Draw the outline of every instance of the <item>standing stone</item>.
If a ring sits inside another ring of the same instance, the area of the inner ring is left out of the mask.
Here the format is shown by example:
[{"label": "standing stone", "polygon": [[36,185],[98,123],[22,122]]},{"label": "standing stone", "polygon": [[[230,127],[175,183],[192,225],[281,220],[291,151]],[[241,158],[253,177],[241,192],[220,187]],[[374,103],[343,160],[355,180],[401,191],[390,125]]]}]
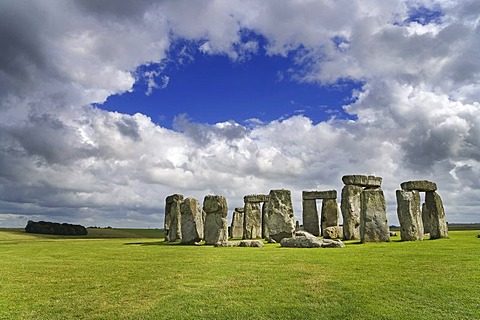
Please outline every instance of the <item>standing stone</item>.
[{"label": "standing stone", "polygon": [[316,236],[320,236],[319,221],[318,213],[317,209],[316,200],[303,199],[302,203],[303,205],[303,214],[302,212],[304,230]]},{"label": "standing stone", "polygon": [[204,213],[200,206],[199,200],[192,198],[186,198],[181,205],[181,228],[182,238],[181,242],[184,244],[193,244],[203,239],[204,235]]},{"label": "standing stone", "polygon": [[422,218],[424,229],[424,233],[430,233],[430,227],[429,216],[427,208],[426,203],[423,203],[422,206]]},{"label": "standing stone", "polygon": [[321,229],[322,231],[327,228],[330,227],[334,227],[338,226],[339,222],[339,214],[338,205],[336,199],[325,199],[322,201],[321,218]]},{"label": "standing stone", "polygon": [[269,196],[269,200],[267,205],[265,214],[266,238],[270,238],[279,243],[284,238],[289,238],[293,236],[295,232],[295,227],[294,216],[291,198],[291,194],[290,190],[285,190],[271,190]]},{"label": "standing stone", "polygon": [[262,222],[262,216],[260,204],[259,202],[246,202],[244,206],[244,210],[243,239],[252,239],[261,238],[262,232],[261,228]]},{"label": "standing stone", "polygon": [[345,240],[360,240],[360,223],[361,201],[361,193],[363,192],[363,188],[359,186],[351,185],[347,185],[342,188],[341,203],[341,210],[343,218],[343,231]]},{"label": "standing stone", "polygon": [[244,208],[235,208],[235,211],[233,212],[231,228],[231,237],[234,238],[242,238],[243,236],[243,228],[244,212]]},{"label": "standing stone", "polygon": [[206,245],[213,245],[218,242],[224,242],[228,240],[228,223],[226,217],[227,217],[228,209],[226,198],[224,196],[212,195],[208,195],[204,197],[203,208],[204,213],[205,211],[204,236]]},{"label": "standing stone", "polygon": [[183,195],[179,194],[174,194],[166,197],[165,211],[165,241],[173,242],[181,240],[181,217],[180,206],[183,199]]},{"label": "standing stone", "polygon": [[261,232],[261,238],[265,239],[266,237],[266,228],[265,223],[266,219],[265,218],[266,210],[268,202],[269,201],[266,201],[262,203],[261,211],[262,213]]},{"label": "standing stone", "polygon": [[420,210],[420,195],[418,191],[412,191],[396,190],[397,206],[397,214],[401,227],[400,226],[401,238],[402,241],[412,241],[423,240],[424,229],[423,228],[423,223]]},{"label": "standing stone", "polygon": [[448,238],[448,229],[445,217],[445,214],[442,200],[438,193],[434,191],[429,191],[431,192],[426,192],[425,201],[427,209],[429,223],[430,233],[430,239],[444,238]]},{"label": "standing stone", "polygon": [[386,204],[384,194],[382,189],[379,188],[375,189],[365,189],[361,195],[361,206],[360,237],[361,242],[378,242],[383,241],[387,242],[390,241],[389,229],[388,227],[386,213]]}]

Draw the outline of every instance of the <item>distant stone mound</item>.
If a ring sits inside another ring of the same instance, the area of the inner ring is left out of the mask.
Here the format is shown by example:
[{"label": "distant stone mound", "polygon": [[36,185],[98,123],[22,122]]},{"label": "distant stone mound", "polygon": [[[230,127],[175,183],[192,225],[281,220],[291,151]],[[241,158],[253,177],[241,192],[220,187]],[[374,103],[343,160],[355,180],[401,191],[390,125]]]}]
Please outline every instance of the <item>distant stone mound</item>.
[{"label": "distant stone mound", "polygon": [[25,229],[27,233],[47,234],[58,235],[87,235],[88,231],[84,226],[65,223],[61,224],[60,223],[48,222],[42,221],[36,222],[29,220]]}]

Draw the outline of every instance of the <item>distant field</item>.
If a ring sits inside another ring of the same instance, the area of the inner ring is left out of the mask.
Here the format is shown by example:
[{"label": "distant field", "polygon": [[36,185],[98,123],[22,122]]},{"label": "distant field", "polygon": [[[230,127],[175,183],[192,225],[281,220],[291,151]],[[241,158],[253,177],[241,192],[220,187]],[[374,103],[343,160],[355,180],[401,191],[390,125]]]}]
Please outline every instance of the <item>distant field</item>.
[{"label": "distant field", "polygon": [[25,233],[25,228],[8,228],[4,229],[0,229],[0,240],[12,240],[16,239],[20,240],[43,239],[81,239],[85,238],[89,239],[94,238],[163,238],[164,236],[163,229],[128,229],[106,228],[88,228],[88,234],[85,236],[59,236],[55,235],[33,234]]},{"label": "distant field", "polygon": [[415,242],[400,242],[396,236],[391,243],[363,244],[349,241],[344,249],[306,249],[280,248],[278,244],[269,244],[262,248],[215,248],[207,246],[186,246],[164,243],[162,238],[138,238],[152,236],[160,230],[117,230],[129,238],[94,238],[97,231],[106,237],[112,236],[116,229],[95,229],[88,238],[70,237],[35,236],[16,230],[0,230],[0,319],[480,319],[480,240],[475,237],[480,231],[450,231],[450,239]]}]

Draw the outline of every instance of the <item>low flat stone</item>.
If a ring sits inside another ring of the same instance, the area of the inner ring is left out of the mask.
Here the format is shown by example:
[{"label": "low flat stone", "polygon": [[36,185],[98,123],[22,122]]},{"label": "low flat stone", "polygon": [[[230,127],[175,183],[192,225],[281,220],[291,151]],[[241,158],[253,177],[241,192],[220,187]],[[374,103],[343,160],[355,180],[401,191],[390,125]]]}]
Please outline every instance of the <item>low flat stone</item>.
[{"label": "low flat stone", "polygon": [[401,183],[401,189],[407,191],[414,191],[414,190],[423,192],[436,191],[437,187],[436,183],[430,181],[424,180],[417,180],[415,181],[408,181]]},{"label": "low flat stone", "polygon": [[240,241],[222,241],[214,244],[214,247],[238,247],[240,245]]},{"label": "low flat stone", "polygon": [[264,247],[264,245],[263,241],[259,240],[241,240],[239,244],[240,247]]},{"label": "low flat stone", "polygon": [[297,236],[294,238],[286,238],[282,239],[280,243],[282,247],[301,248],[326,248],[345,247],[345,245],[342,241],[338,240],[324,239],[319,239],[313,236]]},{"label": "low flat stone", "polygon": [[371,175],[370,176],[364,175],[346,175],[342,177],[342,181],[343,181],[345,185],[354,185],[369,188],[376,188],[381,187],[382,179],[383,178]]},{"label": "low flat stone", "polygon": [[328,227],[324,229],[322,234],[323,234],[324,239],[341,239],[343,235],[343,228],[338,226],[331,226],[333,227]]},{"label": "low flat stone", "polygon": [[269,195],[261,194],[251,194],[253,195],[248,195],[244,196],[244,203],[250,202],[248,203],[264,202],[268,202],[269,200]]},{"label": "low flat stone", "polygon": [[328,190],[324,191],[302,191],[302,196],[304,200],[308,200],[325,199],[336,199],[337,197],[337,191],[335,190]]}]

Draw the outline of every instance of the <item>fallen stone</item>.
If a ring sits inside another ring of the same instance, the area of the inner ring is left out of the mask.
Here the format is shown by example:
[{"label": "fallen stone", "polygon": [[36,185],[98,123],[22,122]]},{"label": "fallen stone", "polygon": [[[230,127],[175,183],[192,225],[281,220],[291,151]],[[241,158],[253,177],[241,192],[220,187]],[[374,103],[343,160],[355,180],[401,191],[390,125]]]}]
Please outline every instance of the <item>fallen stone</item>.
[{"label": "fallen stone", "polygon": [[408,181],[401,183],[401,189],[407,191],[413,191],[413,190],[425,192],[434,191],[438,190],[437,189],[437,185],[433,182],[432,182],[425,180],[417,180],[415,181]]},{"label": "fallen stone", "polygon": [[342,177],[342,180],[345,185],[354,185],[369,188],[376,188],[381,187],[382,179],[381,177],[362,175],[346,175]]},{"label": "fallen stone", "polygon": [[265,213],[265,236],[273,239],[278,242],[284,238],[288,238],[292,237],[295,231],[294,215],[293,210],[290,190],[271,190],[269,194],[269,200],[267,203]]},{"label": "fallen stone", "polygon": [[231,237],[234,238],[242,238],[243,236],[243,230],[244,212],[244,208],[235,208],[235,212],[234,210],[232,217],[231,232]]},{"label": "fallen stone", "polygon": [[420,195],[418,191],[414,191],[396,190],[397,208],[397,215],[401,226],[400,229],[401,241],[419,241],[423,240],[424,230],[422,218],[420,210]]},{"label": "fallen stone", "polygon": [[50,222],[42,221],[36,222],[29,220],[24,230],[28,233],[44,234],[59,235],[87,235],[88,233],[87,229],[82,225],[63,223]]},{"label": "fallen stone", "polygon": [[204,235],[204,213],[200,206],[199,201],[193,198],[186,198],[181,205],[181,226],[182,238],[181,243],[186,244],[193,244],[197,243],[203,239]]},{"label": "fallen stone", "polygon": [[343,218],[343,231],[345,240],[360,240],[360,224],[361,202],[361,193],[363,192],[363,188],[359,186],[351,185],[347,185],[342,188],[341,203],[341,210]]},{"label": "fallen stone", "polygon": [[325,191],[303,191],[302,194],[302,198],[305,200],[327,199],[336,199],[337,197],[337,191],[335,190],[329,190]]},{"label": "fallen stone", "polygon": [[240,241],[221,241],[223,242],[218,242],[214,244],[214,247],[238,247],[240,245]]},{"label": "fallen stone", "polygon": [[303,199],[302,203],[303,205],[303,209],[302,213],[303,223],[304,230],[309,232],[317,236],[320,236],[319,220],[317,207],[316,200],[308,199]]},{"label": "fallen stone", "polygon": [[228,237],[228,225],[227,218],[228,208],[226,199],[224,196],[214,195],[208,195],[204,197],[203,208],[204,213],[205,211],[204,233],[205,245],[213,245],[218,242],[222,242],[227,241]]},{"label": "fallen stone", "polygon": [[252,239],[261,238],[262,234],[261,225],[262,227],[262,214],[260,204],[259,202],[247,202],[244,206],[244,211],[243,234],[243,239]]},{"label": "fallen stone", "polygon": [[444,238],[448,238],[448,227],[446,221],[444,209],[442,200],[438,193],[434,191],[426,192],[425,199],[428,214],[428,218],[430,231],[430,239]]},{"label": "fallen stone", "polygon": [[343,228],[338,226],[334,226],[332,227],[328,227],[323,230],[323,235],[324,239],[341,239],[343,235]]},{"label": "fallen stone", "polygon": [[260,240],[241,240],[239,244],[240,247],[264,247],[264,243]]},{"label": "fallen stone", "polygon": [[388,228],[386,212],[386,204],[384,194],[382,189],[378,188],[379,189],[365,189],[361,195],[361,208],[360,231],[361,242],[386,242],[390,241],[389,228]]},{"label": "fallen stone", "polygon": [[299,236],[294,237],[296,238],[286,238],[282,239],[280,243],[282,247],[305,248],[332,248],[339,247],[337,248],[345,247],[345,244],[341,240],[323,239],[319,239],[315,237]]},{"label": "fallen stone", "polygon": [[337,199],[325,199],[322,201],[321,222],[321,229],[322,231],[329,227],[334,227],[338,226],[339,222],[339,211],[338,204],[336,200]]},{"label": "fallen stone", "polygon": [[269,197],[268,195],[260,194],[253,194],[251,195],[246,195],[244,198],[244,203],[251,202],[255,202],[253,203],[260,202],[267,202],[269,201]]}]

